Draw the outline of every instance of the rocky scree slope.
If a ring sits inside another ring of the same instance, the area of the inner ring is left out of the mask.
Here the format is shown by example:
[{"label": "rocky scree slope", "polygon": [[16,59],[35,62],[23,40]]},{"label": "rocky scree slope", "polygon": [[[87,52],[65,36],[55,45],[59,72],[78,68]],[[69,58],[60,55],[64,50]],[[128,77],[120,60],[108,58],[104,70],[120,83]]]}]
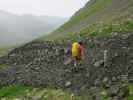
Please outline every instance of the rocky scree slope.
[{"label": "rocky scree slope", "polygon": [[0,64],[7,64],[9,67],[2,68],[0,71],[0,85],[20,84],[36,86],[41,86],[45,87],[50,86],[54,86],[59,88],[63,88],[71,90],[76,93],[80,93],[83,90],[85,90],[95,85],[101,86],[104,84],[105,86],[109,86],[115,82],[118,82],[125,75],[128,80],[128,81],[132,82],[133,78],[133,67],[132,69],[133,61],[133,33],[127,33],[129,34],[124,34],[120,36],[116,36],[108,38],[99,38],[91,40],[85,40],[86,54],[86,58],[83,64],[79,65],[75,68],[72,63],[65,64],[64,62],[66,62],[70,56],[66,54],[66,45],[65,43],[43,42],[36,41],[36,42],[29,43],[21,47],[15,49],[5,56],[0,58]]}]

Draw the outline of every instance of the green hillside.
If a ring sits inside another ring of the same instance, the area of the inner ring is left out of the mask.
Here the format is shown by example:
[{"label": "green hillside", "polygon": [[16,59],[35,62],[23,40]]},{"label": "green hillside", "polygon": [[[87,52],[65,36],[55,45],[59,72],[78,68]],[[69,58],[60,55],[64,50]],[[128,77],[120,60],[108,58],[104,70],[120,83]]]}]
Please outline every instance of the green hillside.
[{"label": "green hillside", "polygon": [[0,57],[6,54],[11,50],[9,49],[13,49],[10,47],[0,47]]},{"label": "green hillside", "polygon": [[[107,27],[109,27],[115,24],[116,25],[117,23],[117,27],[120,27],[121,29],[121,25],[122,23],[122,28],[126,26],[130,19],[130,25],[133,21],[133,0],[90,0],[86,5],[72,16],[68,22],[67,22],[58,29],[52,33],[50,35],[39,38],[42,40],[49,39],[47,40],[52,39],[50,40],[57,39],[63,37],[63,38],[69,36],[75,35],[75,33],[80,33],[82,34],[84,32],[89,33],[93,33],[91,32],[98,31],[96,29],[102,26],[102,28]],[[115,31],[118,31],[119,33],[119,29]],[[130,27],[132,26],[131,24]],[[124,28],[123,31],[124,33]],[[88,30],[90,31],[85,31]],[[130,31],[132,31],[131,29]]]},{"label": "green hillside", "polygon": [[[19,85],[12,85],[5,87],[1,87],[0,90],[0,96],[1,100],[29,100],[33,99],[38,100],[89,100],[85,98],[89,98],[89,95],[85,95],[79,96],[75,95],[72,93],[68,91],[65,91],[61,89],[45,88],[46,89],[42,88],[35,88],[27,86]],[[132,96],[133,88],[133,84],[129,84],[130,95],[129,95],[127,100],[133,100],[133,94]],[[108,95],[107,97],[106,92],[104,89],[101,93],[101,100],[109,100]]]}]

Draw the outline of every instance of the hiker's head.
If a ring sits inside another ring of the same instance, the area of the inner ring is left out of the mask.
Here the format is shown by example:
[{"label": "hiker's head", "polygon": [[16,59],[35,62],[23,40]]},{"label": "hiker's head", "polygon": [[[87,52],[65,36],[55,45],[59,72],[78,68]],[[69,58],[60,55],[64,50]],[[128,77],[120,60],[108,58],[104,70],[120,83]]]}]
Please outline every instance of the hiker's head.
[{"label": "hiker's head", "polygon": [[68,38],[67,43],[71,43],[71,39],[70,41]]},{"label": "hiker's head", "polygon": [[83,42],[81,41],[78,43],[81,45],[83,45]]}]

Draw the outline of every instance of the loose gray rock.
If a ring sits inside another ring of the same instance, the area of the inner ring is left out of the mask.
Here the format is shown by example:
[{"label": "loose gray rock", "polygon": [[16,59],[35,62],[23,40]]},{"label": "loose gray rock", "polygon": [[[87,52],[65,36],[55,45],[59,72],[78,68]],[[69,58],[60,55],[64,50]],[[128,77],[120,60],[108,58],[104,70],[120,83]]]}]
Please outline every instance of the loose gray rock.
[{"label": "loose gray rock", "polygon": [[99,66],[103,65],[104,61],[102,60],[95,62],[94,65],[96,67],[101,67]]}]

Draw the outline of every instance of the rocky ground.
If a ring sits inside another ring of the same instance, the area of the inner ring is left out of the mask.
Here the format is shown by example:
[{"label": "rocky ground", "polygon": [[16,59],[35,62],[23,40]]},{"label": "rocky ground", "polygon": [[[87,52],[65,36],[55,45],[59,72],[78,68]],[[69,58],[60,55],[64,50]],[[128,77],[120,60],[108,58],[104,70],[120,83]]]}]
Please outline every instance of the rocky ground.
[{"label": "rocky ground", "polygon": [[[70,59],[72,58],[66,52],[66,45],[65,43],[43,42],[35,42],[29,43],[25,45],[15,49],[5,56],[0,58],[0,64],[5,64],[9,66],[9,67],[2,68],[0,71],[0,85],[20,84],[36,86],[46,87],[50,86],[60,88],[67,89],[72,91],[76,94],[80,94],[89,89],[92,89],[92,87],[98,87],[97,91],[101,91],[99,89],[103,88],[108,88],[108,90],[112,93],[108,93],[114,96],[118,95],[121,89],[122,89],[121,86],[126,87],[126,85],[120,85],[121,83],[132,82],[133,80],[133,67],[132,69],[133,61],[133,33],[129,33],[125,35],[124,34],[110,37],[108,38],[86,39],[84,43],[85,43],[86,52],[86,56],[84,61],[76,67],[74,67],[72,61]],[[93,99],[93,100],[97,100],[99,99],[94,98]],[[66,63],[67,61],[71,61],[71,62]],[[129,91],[126,89],[125,87],[125,91]],[[116,99],[119,100],[121,99]]]}]

